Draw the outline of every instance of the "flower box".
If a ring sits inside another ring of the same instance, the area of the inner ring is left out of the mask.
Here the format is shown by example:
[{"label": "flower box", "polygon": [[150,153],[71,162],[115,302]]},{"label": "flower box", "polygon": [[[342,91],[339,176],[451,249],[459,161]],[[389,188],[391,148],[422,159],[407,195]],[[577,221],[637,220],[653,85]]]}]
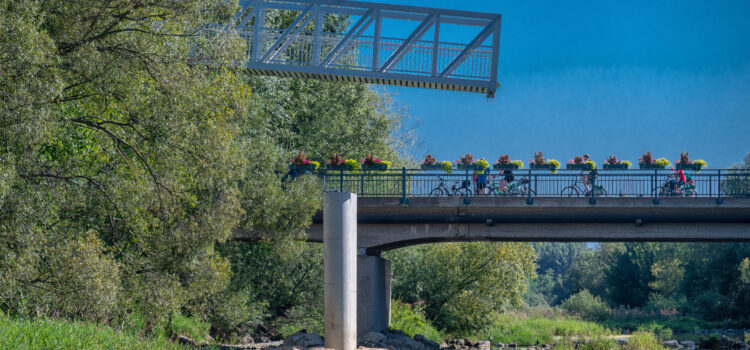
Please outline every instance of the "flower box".
[{"label": "flower box", "polygon": [[421,169],[426,170],[443,170],[443,165],[441,164],[422,164],[421,167]]},{"label": "flower box", "polygon": [[493,169],[498,170],[504,170],[508,169],[515,170],[519,169],[519,168],[518,164],[508,163],[510,164],[500,164],[496,163],[494,164],[493,165]]},{"label": "flower box", "polygon": [[362,166],[363,170],[386,170],[388,169],[388,165],[383,163],[379,163],[375,164],[363,164]]},{"label": "flower box", "polygon": [[290,164],[289,167],[291,170],[306,171],[315,171],[316,169],[316,164],[304,164],[302,165]]},{"label": "flower box", "polygon": [[349,165],[345,164],[341,164],[337,165],[327,164],[326,167],[326,169],[331,170],[343,170],[347,171],[352,169],[351,168]]},{"label": "flower box", "polygon": [[698,164],[691,163],[689,164],[676,163],[674,167],[678,170],[689,170],[700,171],[703,167],[702,165]]},{"label": "flower box", "polygon": [[655,164],[649,164],[639,163],[639,168],[642,169],[665,169],[666,167],[665,165]]},{"label": "flower box", "polygon": [[531,163],[530,166],[531,169],[549,170],[556,169],[550,164],[541,164]]},{"label": "flower box", "polygon": [[593,168],[592,164],[588,163],[584,163],[578,164],[572,163],[574,164],[566,164],[566,168],[569,169],[588,170],[592,170]]},{"label": "flower box", "polygon": [[480,170],[481,168],[481,167],[475,164],[464,164],[458,163],[457,165],[456,163],[456,168],[462,170]]},{"label": "flower box", "polygon": [[629,166],[630,165],[621,163],[622,164],[605,164],[607,163],[603,164],[603,169],[606,170],[625,170],[629,169]]}]

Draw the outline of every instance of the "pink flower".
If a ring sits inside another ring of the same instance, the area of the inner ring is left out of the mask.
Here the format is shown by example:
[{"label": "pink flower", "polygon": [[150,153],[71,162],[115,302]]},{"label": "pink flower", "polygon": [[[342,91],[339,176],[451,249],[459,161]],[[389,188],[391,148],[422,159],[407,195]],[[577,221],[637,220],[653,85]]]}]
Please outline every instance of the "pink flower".
[{"label": "pink flower", "polygon": [[308,164],[311,162],[308,160],[304,160],[304,164]]}]

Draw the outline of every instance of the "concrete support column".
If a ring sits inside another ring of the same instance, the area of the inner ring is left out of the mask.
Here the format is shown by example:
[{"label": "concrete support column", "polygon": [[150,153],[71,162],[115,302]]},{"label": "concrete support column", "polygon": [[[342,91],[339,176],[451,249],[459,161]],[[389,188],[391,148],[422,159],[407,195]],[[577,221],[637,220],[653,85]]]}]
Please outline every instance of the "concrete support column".
[{"label": "concrete support column", "polygon": [[357,199],[356,194],[339,192],[325,192],[324,197],[324,208],[323,219],[324,233],[323,237],[324,251],[324,309],[325,347],[340,350],[356,350],[357,332]]},{"label": "concrete support column", "polygon": [[358,281],[357,288],[357,326],[358,334],[364,334],[373,331],[377,332],[387,329],[390,322],[391,300],[391,266],[389,261],[376,256],[358,256],[357,263],[357,277]]}]

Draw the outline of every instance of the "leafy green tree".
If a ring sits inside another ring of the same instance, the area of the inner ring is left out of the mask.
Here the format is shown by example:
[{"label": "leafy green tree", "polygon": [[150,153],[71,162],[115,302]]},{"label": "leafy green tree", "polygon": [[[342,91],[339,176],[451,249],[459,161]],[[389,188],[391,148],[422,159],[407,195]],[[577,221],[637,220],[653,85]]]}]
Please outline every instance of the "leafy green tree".
[{"label": "leafy green tree", "polygon": [[527,280],[534,275],[534,249],[528,243],[445,243],[424,245],[400,249],[386,253],[387,258],[392,260],[393,272],[393,292],[394,298],[410,303],[423,301],[426,315],[431,322],[440,329],[455,334],[469,334],[485,326],[490,320],[486,316],[489,311],[500,311],[504,307],[519,302],[527,286]]},{"label": "leafy green tree", "polygon": [[[237,301],[237,296],[225,293],[231,273],[228,261],[216,253],[214,243],[225,241],[236,227],[257,229],[295,237],[309,221],[316,195],[310,195],[311,181],[300,181],[283,187],[277,174],[288,154],[268,136],[252,131],[263,129],[269,121],[252,114],[250,88],[233,65],[243,59],[246,44],[231,34],[206,35],[198,30],[203,24],[226,20],[237,11],[229,2],[211,0],[130,2],[2,0],[0,8],[0,196],[0,308],[11,313],[28,314],[60,311],[64,316],[108,320],[140,313],[151,327],[180,311],[210,317],[205,305],[225,305]],[[222,318],[233,316],[225,307]],[[209,66],[198,64],[209,60],[215,64]],[[253,314],[239,305],[236,310]]]},{"label": "leafy green tree", "polygon": [[585,289],[581,291],[569,297],[569,298],[562,302],[561,307],[571,313],[580,317],[585,320],[601,322],[605,321],[610,315],[610,311],[606,303],[599,297],[593,295],[587,290]]}]

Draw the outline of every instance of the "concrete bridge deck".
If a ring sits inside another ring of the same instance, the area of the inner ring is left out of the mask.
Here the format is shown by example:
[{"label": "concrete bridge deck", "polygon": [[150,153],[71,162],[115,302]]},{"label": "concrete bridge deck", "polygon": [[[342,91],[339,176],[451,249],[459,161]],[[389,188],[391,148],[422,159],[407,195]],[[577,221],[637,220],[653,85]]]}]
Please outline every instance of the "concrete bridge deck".
[{"label": "concrete bridge deck", "polygon": [[[651,198],[600,198],[594,205],[584,198],[536,198],[531,206],[522,198],[472,197],[470,205],[465,205],[461,197],[411,198],[409,205],[402,205],[399,198],[387,197],[363,197],[358,199],[358,247],[375,252],[424,243],[454,241],[702,241],[713,242],[750,241],[750,198],[726,198],[719,205],[714,198],[664,198],[656,205]],[[307,231],[309,242],[323,242],[322,212],[314,217],[313,224]],[[234,238],[241,240],[253,240],[253,234],[243,232]]]}]

